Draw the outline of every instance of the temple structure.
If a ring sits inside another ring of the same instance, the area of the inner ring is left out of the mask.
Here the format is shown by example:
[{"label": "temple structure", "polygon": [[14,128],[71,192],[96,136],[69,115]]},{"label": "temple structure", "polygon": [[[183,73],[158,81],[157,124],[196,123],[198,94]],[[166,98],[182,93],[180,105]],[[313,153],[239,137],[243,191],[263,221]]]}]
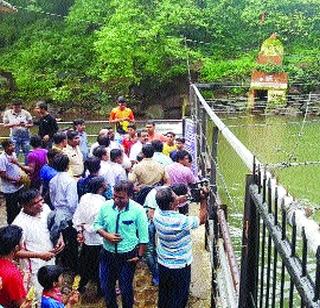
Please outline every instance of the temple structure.
[{"label": "temple structure", "polygon": [[260,107],[264,108],[270,106],[277,106],[286,104],[286,95],[288,87],[288,74],[282,70],[282,66],[284,50],[282,43],[277,37],[276,34],[272,34],[268,39],[263,42],[261,49],[257,58],[257,64],[255,69],[252,73],[251,82],[248,100],[248,104],[249,108],[253,108]]}]

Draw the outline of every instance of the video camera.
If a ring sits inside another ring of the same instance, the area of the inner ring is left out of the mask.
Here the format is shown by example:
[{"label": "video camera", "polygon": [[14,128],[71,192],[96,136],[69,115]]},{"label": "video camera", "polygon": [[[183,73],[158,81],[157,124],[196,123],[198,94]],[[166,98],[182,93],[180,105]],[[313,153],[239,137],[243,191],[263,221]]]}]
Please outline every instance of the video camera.
[{"label": "video camera", "polygon": [[205,178],[193,184],[189,184],[190,191],[188,195],[188,200],[192,202],[200,202],[201,200],[201,192],[203,191],[204,187],[209,187],[210,185],[210,183],[208,179]]}]

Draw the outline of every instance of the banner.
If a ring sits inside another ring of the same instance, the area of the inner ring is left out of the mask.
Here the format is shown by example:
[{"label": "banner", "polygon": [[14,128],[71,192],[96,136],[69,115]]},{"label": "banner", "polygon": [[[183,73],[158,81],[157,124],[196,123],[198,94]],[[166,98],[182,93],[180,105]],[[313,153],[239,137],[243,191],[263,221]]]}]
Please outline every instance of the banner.
[{"label": "banner", "polygon": [[186,141],[185,144],[185,149],[191,154],[192,158],[192,166],[191,168],[194,175],[196,176],[198,175],[197,158],[197,153],[196,132],[196,127],[194,123],[191,119],[185,119],[184,126],[184,137]]}]

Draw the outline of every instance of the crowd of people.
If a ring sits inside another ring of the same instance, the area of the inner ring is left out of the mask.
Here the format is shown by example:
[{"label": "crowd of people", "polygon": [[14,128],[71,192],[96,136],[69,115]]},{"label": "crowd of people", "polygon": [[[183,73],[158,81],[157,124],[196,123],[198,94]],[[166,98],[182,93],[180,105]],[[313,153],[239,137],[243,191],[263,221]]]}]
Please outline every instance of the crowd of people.
[{"label": "crowd of people", "polygon": [[[185,149],[185,138],[176,137],[174,132],[168,132],[164,135],[157,132],[155,123],[148,120],[144,128],[137,130],[133,113],[124,97],[118,97],[118,106],[111,111],[108,125],[100,130],[96,142],[89,146],[83,118],[74,120],[72,129],[59,130],[56,119],[49,113],[47,104],[43,101],[38,102],[35,109],[39,117],[35,122],[30,113],[22,108],[21,101],[14,102],[11,109],[4,112],[3,119],[4,125],[10,129],[10,138],[1,142],[3,152],[0,156],[0,168],[1,190],[5,199],[8,225],[0,229],[0,307],[29,307],[30,299],[26,290],[34,290],[36,300],[44,307],[70,307],[79,300],[79,296],[85,292],[89,281],[96,283],[96,297],[104,297],[107,307],[117,307],[117,295],[121,293],[122,307],[134,307],[133,280],[137,263],[145,259],[152,275],[152,284],[159,286],[158,307],[185,307],[188,299],[192,258],[190,230],[205,222],[207,215],[207,191],[201,191],[199,216],[189,216],[188,186],[199,181],[191,169],[192,157]],[[72,275],[80,275],[80,284],[66,296],[61,295],[63,275],[68,272]],[[38,135],[30,136],[30,129],[36,123],[39,127]],[[23,152],[24,164],[17,157]]]}]

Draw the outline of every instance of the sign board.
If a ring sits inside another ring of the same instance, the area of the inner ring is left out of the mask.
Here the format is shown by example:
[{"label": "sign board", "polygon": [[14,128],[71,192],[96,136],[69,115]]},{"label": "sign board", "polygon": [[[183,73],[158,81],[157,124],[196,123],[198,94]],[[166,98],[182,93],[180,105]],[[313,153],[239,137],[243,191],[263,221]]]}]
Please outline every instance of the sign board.
[{"label": "sign board", "polygon": [[185,149],[191,154],[192,158],[192,170],[194,175],[196,176],[198,175],[197,160],[197,152],[196,133],[196,127],[194,123],[191,119],[185,119],[184,126],[184,137],[186,141],[185,144]]},{"label": "sign board", "polygon": [[288,85],[288,77],[287,73],[267,73],[258,71],[254,71],[252,74],[251,79],[251,89],[287,89]]}]

